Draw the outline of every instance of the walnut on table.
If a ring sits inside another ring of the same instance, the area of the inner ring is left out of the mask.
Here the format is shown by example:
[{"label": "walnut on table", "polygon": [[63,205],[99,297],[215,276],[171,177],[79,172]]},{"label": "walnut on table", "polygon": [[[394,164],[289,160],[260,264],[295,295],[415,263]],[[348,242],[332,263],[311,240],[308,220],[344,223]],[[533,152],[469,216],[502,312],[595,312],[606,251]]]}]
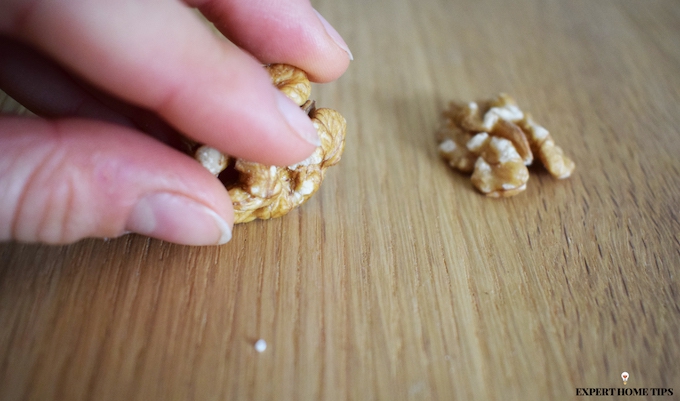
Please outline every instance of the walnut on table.
[{"label": "walnut on table", "polygon": [[310,198],[319,189],[327,168],[338,163],[344,148],[344,141],[346,130],[346,121],[337,111],[326,108],[317,109],[313,100],[309,100],[311,85],[305,72],[292,66],[281,64],[265,66],[271,77],[273,84],[307,113],[315,126],[321,142],[312,155],[300,163],[285,167],[269,166],[228,156],[211,147],[193,144],[190,151],[198,161],[212,173],[223,178],[234,206],[235,216],[235,223],[243,223],[258,219],[267,219],[281,217]]},{"label": "walnut on table", "polygon": [[492,197],[506,197],[515,195],[525,190],[529,177],[529,172],[526,166],[531,165],[536,154],[541,162],[554,177],[561,179],[569,177],[575,168],[573,161],[565,156],[561,148],[556,145],[547,130],[534,122],[530,115],[521,111],[514,100],[506,94],[500,94],[495,98],[487,101],[464,103],[451,102],[448,109],[443,112],[443,123],[438,133],[440,141],[439,153],[451,166],[462,172],[468,173],[472,172],[471,181],[480,192]]}]

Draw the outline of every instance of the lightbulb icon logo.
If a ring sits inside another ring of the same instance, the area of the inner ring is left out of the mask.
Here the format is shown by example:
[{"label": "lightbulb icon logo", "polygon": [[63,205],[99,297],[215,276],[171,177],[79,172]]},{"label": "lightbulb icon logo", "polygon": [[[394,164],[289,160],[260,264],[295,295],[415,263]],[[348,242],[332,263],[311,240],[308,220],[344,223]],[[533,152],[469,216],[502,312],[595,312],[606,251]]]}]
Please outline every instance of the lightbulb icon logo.
[{"label": "lightbulb icon logo", "polygon": [[627,383],[629,376],[628,372],[623,372],[621,375],[622,380],[624,385],[627,385]]}]

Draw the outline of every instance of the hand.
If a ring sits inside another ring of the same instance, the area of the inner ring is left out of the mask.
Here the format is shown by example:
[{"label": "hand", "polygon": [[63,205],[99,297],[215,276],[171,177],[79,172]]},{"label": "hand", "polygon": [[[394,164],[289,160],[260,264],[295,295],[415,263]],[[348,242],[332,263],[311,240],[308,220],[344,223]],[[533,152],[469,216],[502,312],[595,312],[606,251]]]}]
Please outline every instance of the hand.
[{"label": "hand", "polygon": [[[0,116],[0,240],[38,241],[49,243],[68,243],[87,237],[112,237],[135,232],[177,243],[198,245],[226,243],[231,237],[233,210],[225,187],[194,160],[169,146],[177,140],[177,132],[235,156],[267,164],[288,165],[302,160],[312,153],[319,139],[307,115],[272,86],[261,64],[276,62],[291,64],[307,71],[312,81],[325,82],[338,78],[346,69],[352,56],[339,34],[304,0],[158,0],[4,0],[0,5],[0,87],[28,108],[49,119]],[[216,37],[190,7],[197,7],[231,42]]]}]

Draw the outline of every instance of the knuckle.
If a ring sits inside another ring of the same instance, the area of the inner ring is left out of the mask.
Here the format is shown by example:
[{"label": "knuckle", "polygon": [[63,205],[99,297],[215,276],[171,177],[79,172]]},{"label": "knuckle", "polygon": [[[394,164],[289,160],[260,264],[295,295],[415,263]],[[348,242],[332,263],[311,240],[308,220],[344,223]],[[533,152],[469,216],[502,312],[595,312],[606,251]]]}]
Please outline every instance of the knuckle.
[{"label": "knuckle", "polygon": [[72,220],[76,206],[77,179],[73,175],[73,169],[68,167],[68,156],[57,131],[54,127],[47,135],[29,136],[9,141],[7,149],[12,149],[0,165],[0,186],[3,190],[2,210],[0,219],[5,221],[2,237],[25,241],[39,241],[49,243],[62,243],[75,240],[78,233],[73,229]]}]

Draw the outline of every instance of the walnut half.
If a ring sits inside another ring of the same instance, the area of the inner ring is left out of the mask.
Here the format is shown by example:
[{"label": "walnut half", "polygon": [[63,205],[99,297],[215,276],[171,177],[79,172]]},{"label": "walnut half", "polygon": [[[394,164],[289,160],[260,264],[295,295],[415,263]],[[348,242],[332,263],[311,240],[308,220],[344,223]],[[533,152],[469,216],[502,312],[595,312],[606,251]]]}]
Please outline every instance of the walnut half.
[{"label": "walnut half", "polygon": [[454,102],[450,103],[449,108],[443,112],[443,124],[438,133],[440,142],[439,153],[453,167],[465,173],[472,172],[471,182],[480,192],[492,197],[506,197],[515,195],[524,190],[529,178],[527,166],[532,164],[535,153],[553,177],[560,179],[569,177],[575,168],[573,161],[565,156],[561,148],[556,146],[548,131],[534,122],[530,116],[521,111],[514,100],[506,94],[500,94],[496,98],[486,101],[463,104]]},{"label": "walnut half", "polygon": [[276,64],[266,66],[275,86],[300,106],[309,116],[317,130],[321,143],[310,157],[300,163],[285,167],[269,166],[227,156],[208,146],[192,145],[190,151],[197,160],[213,174],[220,177],[225,184],[233,203],[235,214],[235,223],[243,223],[258,219],[267,219],[281,217],[310,198],[319,189],[327,168],[338,163],[344,148],[344,141],[346,130],[346,120],[337,111],[326,108],[316,108],[314,102],[308,99],[311,92],[311,86],[305,72],[289,65]]}]

